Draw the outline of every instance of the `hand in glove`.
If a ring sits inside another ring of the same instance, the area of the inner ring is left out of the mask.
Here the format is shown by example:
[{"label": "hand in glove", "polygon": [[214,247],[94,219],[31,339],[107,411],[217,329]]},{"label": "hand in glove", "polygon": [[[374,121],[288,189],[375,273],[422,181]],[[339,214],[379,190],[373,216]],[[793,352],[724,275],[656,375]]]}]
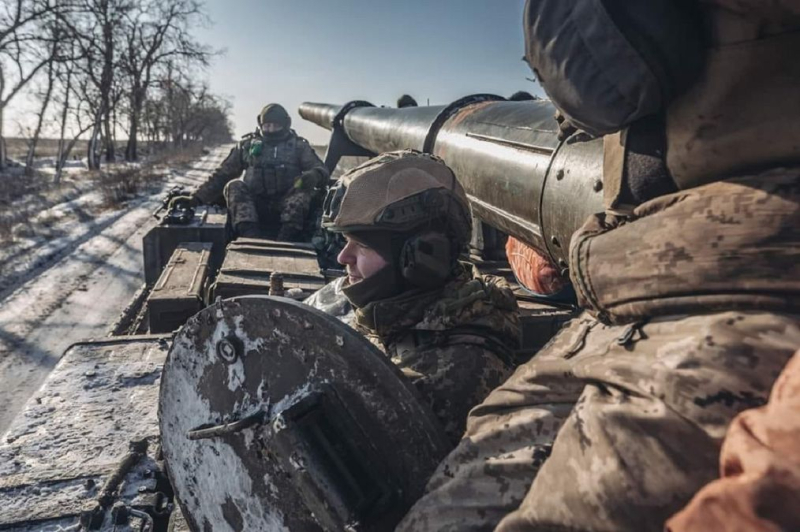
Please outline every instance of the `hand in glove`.
[{"label": "hand in glove", "polygon": [[317,176],[316,172],[306,172],[302,174],[296,179],[294,183],[294,189],[299,190],[309,191],[314,189],[316,185],[317,180]]},{"label": "hand in glove", "polygon": [[176,196],[170,199],[168,206],[169,209],[173,209],[183,205],[192,208],[194,208],[201,204],[201,202],[196,196],[192,195],[182,195],[180,196]]}]

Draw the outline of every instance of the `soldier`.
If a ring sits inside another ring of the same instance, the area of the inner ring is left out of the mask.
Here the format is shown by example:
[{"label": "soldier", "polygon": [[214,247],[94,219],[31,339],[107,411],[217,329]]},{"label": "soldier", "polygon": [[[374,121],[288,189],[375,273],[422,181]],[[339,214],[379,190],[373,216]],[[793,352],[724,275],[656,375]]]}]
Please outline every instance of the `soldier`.
[{"label": "soldier", "polygon": [[[719,1],[702,2],[703,15],[680,24],[676,9],[699,4],[670,2],[591,3],[529,0],[526,9],[527,57],[551,98],[570,122],[591,133],[615,133],[605,137],[604,183],[608,212],[593,216],[571,239],[570,274],[580,302],[587,310],[470,413],[465,437],[434,474],[423,497],[398,527],[403,530],[661,530],[667,518],[685,505],[699,488],[716,477],[720,445],[730,422],[741,411],[765,403],[774,381],[800,342],[800,101],[796,96],[800,82],[800,10],[795,2]],[[690,42],[696,26],[701,37],[696,55],[675,53]],[[604,25],[638,20],[646,30],[627,26],[624,31]],[[699,71],[680,78],[675,72],[696,62]],[[658,39],[680,41],[658,50]]]},{"label": "soldier", "polygon": [[[278,104],[267,104],[258,115],[259,128],[254,132],[245,136],[232,150],[228,156],[207,181],[191,196],[180,196],[172,200],[172,204],[185,201],[192,205],[215,202],[223,194],[229,210],[232,226],[239,237],[264,237],[264,225],[280,221],[280,229],[277,236],[279,240],[293,241],[301,238],[315,189],[326,185],[329,174],[321,161],[307,141],[290,129],[291,119],[285,109]],[[237,180],[243,171],[245,176]]]},{"label": "soldier", "polygon": [[327,195],[322,227],[343,234],[348,242],[337,259],[347,268],[348,275],[338,287],[356,310],[351,324],[385,352],[410,380],[430,406],[454,444],[462,436],[467,412],[510,374],[512,353],[518,347],[519,329],[516,300],[502,279],[481,275],[469,265],[458,261],[459,254],[470,238],[471,218],[465,193],[452,172],[442,161],[432,156],[409,150],[384,154],[348,172]]}]

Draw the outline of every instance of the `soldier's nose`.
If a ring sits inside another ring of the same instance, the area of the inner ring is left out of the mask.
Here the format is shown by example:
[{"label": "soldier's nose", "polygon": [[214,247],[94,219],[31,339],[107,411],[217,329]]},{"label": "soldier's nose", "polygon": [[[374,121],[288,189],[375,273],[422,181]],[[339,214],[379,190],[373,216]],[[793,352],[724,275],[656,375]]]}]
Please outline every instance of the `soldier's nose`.
[{"label": "soldier's nose", "polygon": [[355,265],[355,256],[353,250],[355,246],[352,242],[348,242],[340,252],[337,257],[337,262],[342,265]]}]

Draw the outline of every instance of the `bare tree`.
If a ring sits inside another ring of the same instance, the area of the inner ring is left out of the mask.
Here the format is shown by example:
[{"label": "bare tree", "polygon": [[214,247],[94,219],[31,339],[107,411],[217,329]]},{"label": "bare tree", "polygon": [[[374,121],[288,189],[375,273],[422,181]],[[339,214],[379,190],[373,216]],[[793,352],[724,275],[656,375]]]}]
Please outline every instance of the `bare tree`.
[{"label": "bare tree", "polygon": [[4,168],[6,163],[6,146],[3,131],[4,113],[9,104],[50,60],[47,54],[42,52],[39,46],[43,40],[38,31],[43,21],[54,15],[60,10],[68,8],[66,3],[58,0],[5,0],[0,7],[0,169]]},{"label": "bare tree", "polygon": [[38,113],[36,125],[32,136],[30,140],[25,165],[25,176],[32,176],[34,169],[34,161],[42,129],[45,119],[52,97],[54,86],[56,82],[56,71],[59,67],[62,59],[59,55],[60,37],[59,25],[49,24],[49,31],[51,35],[50,51],[48,55],[49,59],[47,63],[45,87],[40,96],[41,105]]},{"label": "bare tree", "polygon": [[115,151],[112,119],[114,107],[122,94],[115,71],[118,61],[118,48],[123,20],[136,4],[131,0],[75,0],[77,16],[66,18],[62,21],[74,37],[82,59],[79,66],[81,76],[90,82],[81,85],[85,89],[84,96],[88,96],[92,93],[99,103],[94,109],[93,125],[90,137],[87,156],[89,169],[97,169],[100,165],[98,145],[102,138],[105,142],[106,161],[111,162],[115,157]]},{"label": "bare tree", "polygon": [[128,141],[126,149],[126,160],[136,160],[138,156],[138,139],[142,112],[148,93],[154,82],[154,68],[178,56],[186,67],[207,65],[211,52],[208,48],[194,41],[189,34],[189,28],[195,20],[202,17],[200,5],[196,0],[155,0],[149,3],[143,4],[128,18],[126,46],[121,63],[127,74],[130,82],[129,120]]},{"label": "bare tree", "polygon": [[[75,42],[69,42],[70,50],[69,56],[72,60],[63,62],[63,68],[57,72],[62,95],[59,103],[61,104],[56,168],[54,183],[59,184],[66,161],[80,137],[92,127],[94,122],[90,118],[95,116],[95,112],[91,110],[87,100],[80,97],[86,92],[80,89],[76,89],[75,72],[79,58],[75,56]],[[66,139],[70,123],[74,125],[70,140]]]}]

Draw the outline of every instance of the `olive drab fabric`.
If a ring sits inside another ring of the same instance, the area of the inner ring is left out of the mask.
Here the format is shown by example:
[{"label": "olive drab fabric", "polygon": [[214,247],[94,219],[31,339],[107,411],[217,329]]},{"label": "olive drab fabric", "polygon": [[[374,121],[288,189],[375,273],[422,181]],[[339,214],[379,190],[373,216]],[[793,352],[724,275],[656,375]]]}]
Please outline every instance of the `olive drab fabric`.
[{"label": "olive drab fabric", "polygon": [[703,488],[682,511],[668,521],[667,532],[703,532],[717,530],[732,532],[775,532],[800,529],[800,431],[800,351],[798,351],[784,369],[772,390],[768,404],[763,407],[748,410],[738,415],[731,424],[722,447],[719,465],[720,478]]},{"label": "olive drab fabric", "polygon": [[224,193],[234,227],[242,223],[264,221],[265,217],[279,218],[282,225],[292,232],[302,231],[314,188],[325,185],[328,177],[328,171],[306,140],[296,135],[293,130],[284,130],[278,138],[265,138],[258,131],[247,136],[234,147],[228,156],[207,181],[194,194],[204,203],[213,203]]},{"label": "olive drab fabric", "polygon": [[468,410],[481,401],[511,374],[512,353],[519,347],[520,328],[516,300],[504,280],[490,276],[482,276],[468,264],[460,264],[460,273],[438,290],[426,291],[408,291],[396,297],[375,301],[355,310],[355,327],[389,356],[414,385],[430,406],[454,444],[462,437]]},{"label": "olive drab fabric", "polygon": [[447,223],[446,230],[456,242],[457,247],[463,246],[470,239],[472,222],[466,193],[449,167],[437,157],[414,150],[404,150],[382,154],[347,172],[334,189],[329,192],[322,224],[330,231],[350,233],[364,231],[408,231],[437,219],[444,219]]},{"label": "olive drab fabric", "polygon": [[[716,477],[718,450],[730,421],[741,411],[765,404],[773,383],[800,343],[800,314],[790,313],[797,295],[793,288],[800,259],[800,171],[785,169],[747,178],[695,188],[693,197],[680,193],[641,205],[633,222],[596,233],[609,245],[592,248],[593,259],[572,273],[576,285],[592,281],[594,269],[619,271],[616,284],[602,285],[602,293],[619,297],[625,304],[613,305],[581,295],[589,313],[574,321],[469,415],[466,436],[431,478],[427,494],[409,513],[398,530],[604,530],[625,531],[660,530],[666,519],[685,505],[699,488]],[[584,236],[596,232],[596,220],[592,218],[573,241],[573,257]],[[774,278],[774,299],[757,296],[768,275]],[[776,264],[756,260],[742,263],[754,251],[773,258]],[[630,232],[644,221],[648,232],[637,231],[647,243],[632,239]],[[628,265],[635,263],[641,274],[626,282]],[[685,297],[665,291],[677,281]],[[724,273],[713,279],[704,273],[708,267]],[[729,237],[745,249],[723,245]],[[683,266],[696,263],[697,276]]]}]

